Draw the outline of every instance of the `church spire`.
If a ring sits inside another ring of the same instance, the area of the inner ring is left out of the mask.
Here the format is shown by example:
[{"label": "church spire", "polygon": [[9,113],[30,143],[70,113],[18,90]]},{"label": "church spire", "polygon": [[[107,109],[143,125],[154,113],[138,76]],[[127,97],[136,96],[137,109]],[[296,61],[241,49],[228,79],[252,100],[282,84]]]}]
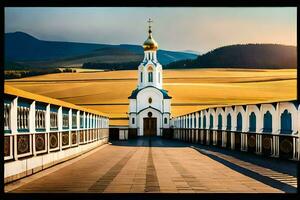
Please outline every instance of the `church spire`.
[{"label": "church spire", "polygon": [[147,39],[144,43],[143,45],[144,49],[144,51],[146,51],[150,50],[154,51],[158,49],[158,45],[156,41],[153,39],[152,35],[152,31],[151,27],[152,29],[151,23],[153,23],[153,19],[152,21],[149,17],[149,20],[147,22],[149,23],[148,28],[149,26],[148,34],[149,32],[149,35]]},{"label": "church spire", "polygon": [[148,34],[149,32],[149,37],[152,37],[151,22],[152,24],[153,20],[152,21],[150,17],[148,21],[147,22],[149,23],[149,27]]}]

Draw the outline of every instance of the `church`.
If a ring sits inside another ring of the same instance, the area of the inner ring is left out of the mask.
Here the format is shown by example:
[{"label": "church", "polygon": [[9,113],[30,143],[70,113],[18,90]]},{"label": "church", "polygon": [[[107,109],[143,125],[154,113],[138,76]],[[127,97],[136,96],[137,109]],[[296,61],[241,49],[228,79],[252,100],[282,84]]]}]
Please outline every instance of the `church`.
[{"label": "church", "polygon": [[144,52],[144,59],[138,67],[138,79],[137,88],[133,90],[131,94],[128,98],[130,102],[129,103],[129,128],[137,128],[137,136],[162,136],[161,132],[162,128],[170,128],[171,102],[171,97],[169,96],[167,91],[163,89],[163,75],[162,66],[159,62],[157,58],[157,52],[158,46],[157,42],[153,39],[151,27],[151,21],[149,18],[149,26],[148,37],[143,44]]}]

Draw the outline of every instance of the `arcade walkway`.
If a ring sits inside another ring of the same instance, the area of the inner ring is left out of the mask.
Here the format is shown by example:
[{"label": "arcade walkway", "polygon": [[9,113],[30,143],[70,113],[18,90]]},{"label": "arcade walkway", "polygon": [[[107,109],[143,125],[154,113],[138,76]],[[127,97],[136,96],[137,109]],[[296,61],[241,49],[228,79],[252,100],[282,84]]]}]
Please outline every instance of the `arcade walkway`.
[{"label": "arcade walkway", "polygon": [[245,192],[255,193],[266,192],[271,193],[296,192],[297,183],[296,176],[296,163],[289,161],[284,161],[277,159],[265,158],[241,152],[237,152],[198,145],[191,147],[190,144],[173,140],[165,140],[158,138],[140,138],[140,139],[128,141],[119,141],[96,149],[84,155],[21,180],[14,183],[10,184],[5,187],[6,192],[12,192],[23,193],[28,192],[32,193],[39,192],[89,192],[93,193],[112,192],[148,192],[185,193],[238,192],[236,193]]}]

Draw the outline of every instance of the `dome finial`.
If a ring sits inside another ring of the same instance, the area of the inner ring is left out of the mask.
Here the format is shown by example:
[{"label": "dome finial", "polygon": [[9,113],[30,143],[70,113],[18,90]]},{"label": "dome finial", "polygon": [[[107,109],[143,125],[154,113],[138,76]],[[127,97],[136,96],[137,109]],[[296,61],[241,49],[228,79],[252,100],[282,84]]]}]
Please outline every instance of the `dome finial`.
[{"label": "dome finial", "polygon": [[149,32],[148,30],[149,36],[152,32],[151,27],[151,23],[153,23],[153,21],[150,17],[148,21],[147,21],[149,24]]},{"label": "dome finial", "polygon": [[153,50],[153,51],[158,49],[158,45],[155,40],[154,40],[152,36],[151,23],[153,23],[153,21],[150,17],[148,21],[147,21],[149,24],[149,32],[148,30],[149,35],[147,39],[144,43],[143,46],[145,51],[149,50]]}]

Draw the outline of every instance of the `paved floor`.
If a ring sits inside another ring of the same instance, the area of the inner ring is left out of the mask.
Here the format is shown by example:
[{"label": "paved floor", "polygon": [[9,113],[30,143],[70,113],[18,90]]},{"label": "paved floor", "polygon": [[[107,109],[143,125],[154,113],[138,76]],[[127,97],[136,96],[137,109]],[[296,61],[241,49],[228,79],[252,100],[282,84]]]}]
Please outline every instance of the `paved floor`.
[{"label": "paved floor", "polygon": [[25,193],[42,192],[81,192],[102,193],[155,192],[178,193],[210,193],[215,192],[228,193],[252,192],[256,193],[265,192],[281,192],[296,192],[297,181],[296,176],[296,163],[289,161],[285,161],[260,157],[255,155],[248,154],[210,147],[191,144],[173,140],[165,140],[156,138],[140,138],[136,140],[124,141],[119,141],[105,147],[101,148],[78,160],[57,170],[47,174],[32,181],[22,185],[9,192]]}]

